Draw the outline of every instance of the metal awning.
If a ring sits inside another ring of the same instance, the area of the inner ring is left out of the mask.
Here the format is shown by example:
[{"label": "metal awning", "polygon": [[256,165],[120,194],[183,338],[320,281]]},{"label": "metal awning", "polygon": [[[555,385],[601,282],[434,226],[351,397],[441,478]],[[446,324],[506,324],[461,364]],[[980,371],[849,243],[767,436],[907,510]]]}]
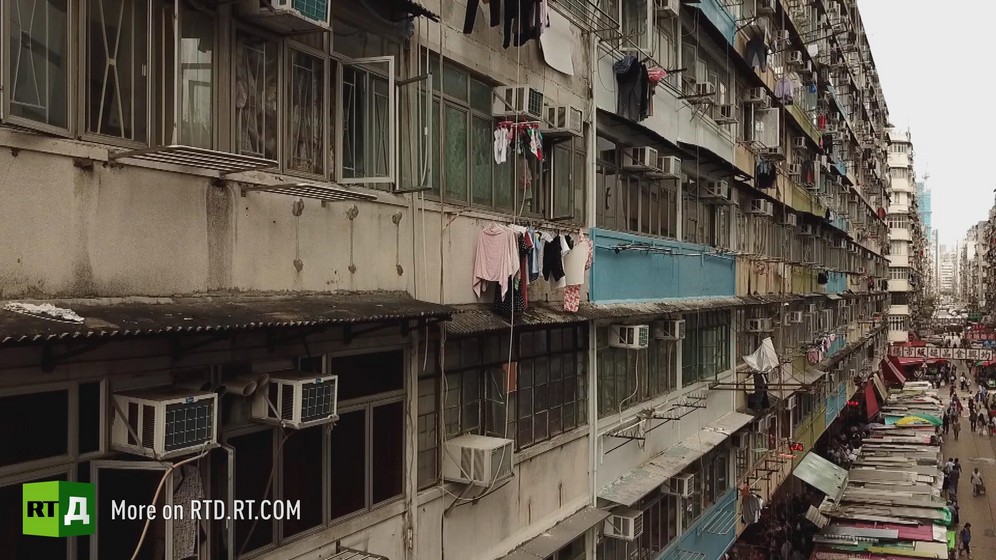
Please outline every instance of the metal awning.
[{"label": "metal awning", "polygon": [[829,300],[837,301],[843,299],[841,296],[835,293],[826,293],[828,294],[824,294],[826,298],[831,299]]},{"label": "metal awning", "polygon": [[790,377],[802,385],[809,386],[817,382],[828,373],[827,372],[816,368],[807,367],[800,371],[793,371]]},{"label": "metal awning", "polygon": [[830,523],[830,519],[822,514],[815,506],[810,505],[805,516],[807,520],[808,520],[821,529],[825,528]]},{"label": "metal awning", "polygon": [[157,163],[182,166],[197,169],[217,172],[219,177],[234,173],[277,167],[278,162],[267,158],[182,145],[167,145],[108,154],[111,161],[133,159]]},{"label": "metal awning", "polygon": [[335,553],[330,556],[325,558],[325,560],[388,560],[387,557],[351,549],[345,548]]},{"label": "metal awning", "polygon": [[890,358],[883,358],[882,363],[883,376],[887,378],[891,377],[893,382],[894,381],[900,385],[906,384],[906,376],[900,371],[895,363]]},{"label": "metal awning", "polygon": [[212,334],[282,327],[316,327],[419,320],[432,321],[448,319],[454,311],[451,307],[414,299],[405,292],[355,292],[321,293],[310,292],[293,294],[256,294],[251,296],[207,295],[166,298],[140,298],[51,300],[21,303],[51,304],[74,312],[83,318],[82,322],[70,323],[51,320],[39,316],[17,313],[0,308],[0,344],[25,344],[64,341],[104,340],[112,338],[132,338],[142,336],[184,334]]},{"label": "metal awning", "polygon": [[669,448],[649,461],[603,487],[598,491],[598,497],[621,505],[632,506],[646,495],[660,487],[670,478],[678,474],[698,459],[727,439],[728,435],[715,430],[704,429],[697,434]]},{"label": "metal awning", "polygon": [[375,195],[361,192],[332,184],[320,184],[300,182],[296,183],[281,183],[266,185],[245,186],[241,187],[241,194],[244,198],[248,192],[265,192],[319,200],[323,202],[334,202],[354,200],[362,200],[366,201],[377,200]]},{"label": "metal awning", "polygon": [[505,556],[503,560],[544,560],[563,548],[608,517],[611,512],[588,506],[564,519],[545,532],[523,544],[511,553]]},{"label": "metal awning", "polygon": [[846,470],[810,451],[800,462],[791,474],[824,493],[832,501],[837,502],[842,493],[847,481],[848,474]]},{"label": "metal awning", "polygon": [[871,380],[873,384],[876,391],[884,404],[888,397],[888,391],[885,384],[882,379],[879,373],[875,372],[871,377]]},{"label": "metal awning", "polygon": [[732,412],[723,416],[706,426],[704,429],[714,431],[728,436],[735,433],[754,420],[754,416],[738,412]]}]

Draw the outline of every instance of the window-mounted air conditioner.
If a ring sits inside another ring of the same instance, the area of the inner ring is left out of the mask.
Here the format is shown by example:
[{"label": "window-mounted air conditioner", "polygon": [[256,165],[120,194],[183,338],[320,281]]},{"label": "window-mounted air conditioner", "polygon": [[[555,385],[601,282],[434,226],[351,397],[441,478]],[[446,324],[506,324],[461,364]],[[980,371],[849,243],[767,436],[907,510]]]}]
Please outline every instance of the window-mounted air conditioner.
[{"label": "window-mounted air conditioner", "polygon": [[710,82],[697,82],[694,89],[696,96],[707,97],[715,95],[716,91],[715,85]]},{"label": "window-mounted air conditioner", "polygon": [[803,224],[798,231],[798,235],[808,237],[814,236],[815,234],[814,226],[811,224]]},{"label": "window-mounted air conditioner", "polygon": [[654,5],[656,13],[659,18],[675,18],[679,16],[680,10],[680,0],[654,0]]},{"label": "window-mounted air conditioner", "polygon": [[867,272],[865,267],[863,266],[858,266],[856,269],[856,273],[859,274],[864,274]]},{"label": "window-mounted air conditioner", "polygon": [[633,541],[639,538],[643,532],[643,512],[639,510],[624,508],[614,510],[605,520],[603,528],[603,533],[605,537],[629,541]]},{"label": "window-mounted air conditioner", "polygon": [[801,177],[801,164],[788,164],[788,174],[792,177],[796,178]]},{"label": "window-mounted air conditioner", "polygon": [[849,202],[853,204],[858,204],[860,201],[860,196],[856,193],[851,193],[849,196]]},{"label": "window-mounted air conditioner", "polygon": [[543,130],[543,134],[548,135],[561,135],[565,134],[579,137],[583,135],[583,112],[579,108],[569,105],[555,105],[546,107],[546,120],[548,127]]},{"label": "window-mounted air conditioner", "polygon": [[511,477],[514,440],[469,434],[447,440],[444,444],[446,449],[443,455],[442,474],[443,480],[478,486],[491,486],[494,482]]},{"label": "window-mounted air conditioner", "polygon": [[709,200],[729,202],[730,198],[730,188],[728,182],[723,180],[718,181],[709,181],[705,182],[701,197]]},{"label": "window-mounted air conditioner", "polygon": [[660,177],[672,179],[677,179],[681,177],[681,159],[675,156],[658,156],[657,173]]},{"label": "window-mounted air conditioner", "polygon": [[749,214],[769,216],[773,216],[774,212],[774,207],[772,202],[765,199],[752,199],[750,202],[750,206],[748,212]]},{"label": "window-mounted air conditioner", "polygon": [[786,212],[783,218],[783,225],[791,227],[797,227],[798,223],[798,219],[796,214],[790,212]]},{"label": "window-mounted air conditioner", "polygon": [[271,376],[268,385],[262,390],[256,391],[252,406],[252,417],[255,421],[282,426],[286,428],[301,429],[316,425],[330,423],[337,419],[338,376],[334,375],[317,374],[311,375],[281,374]]},{"label": "window-mounted air conditioner", "polygon": [[788,314],[788,322],[792,324],[802,324],[804,320],[804,315],[802,311],[790,311]]},{"label": "window-mounted air conditioner", "polygon": [[629,349],[646,349],[649,344],[649,325],[621,325],[618,324],[609,326],[608,341],[610,347]]},{"label": "window-mounted air conditioner", "polygon": [[743,450],[750,448],[750,432],[740,432],[733,434],[730,438],[731,446],[735,449]]},{"label": "window-mounted air conditioner", "polygon": [[797,402],[798,398],[797,395],[790,395],[786,402],[786,407],[788,410],[792,410],[797,407]]},{"label": "window-mounted air conditioner", "polygon": [[809,304],[808,307],[808,314],[811,315],[815,315],[818,311],[818,309],[817,304]]},{"label": "window-mounted air conditioner", "polygon": [[736,108],[732,105],[718,105],[715,115],[715,119],[716,123],[721,125],[736,124],[738,120],[735,112]]},{"label": "window-mounted air conditioner", "polygon": [[756,105],[768,100],[769,98],[766,91],[763,87],[754,87],[747,90],[743,102],[746,104]]},{"label": "window-mounted air conditioner", "polygon": [[529,86],[523,85],[515,85],[511,86],[500,86],[493,89],[492,115],[496,117],[523,117],[537,121],[543,119],[544,97],[543,93]]},{"label": "window-mounted air conditioner", "polygon": [[793,137],[793,147],[797,149],[805,149],[807,146],[807,141],[806,137],[801,136]]},{"label": "window-mounted air conditioner", "polygon": [[685,337],[685,320],[668,320],[664,321],[658,321],[654,323],[654,338],[657,340],[683,340]]},{"label": "window-mounted air conditioner", "polygon": [[764,158],[771,160],[779,160],[784,159],[784,154],[781,146],[775,146],[771,147],[766,147],[762,149],[760,155]]},{"label": "window-mounted air conditioner", "polygon": [[791,51],[787,53],[787,62],[790,66],[797,67],[803,67],[804,65],[803,54],[799,51]]},{"label": "window-mounted air conditioner", "polygon": [[689,473],[687,474],[681,474],[671,478],[668,483],[671,493],[684,498],[688,498],[693,496],[695,492],[696,475]]},{"label": "window-mounted air conditioner", "polygon": [[624,148],[623,153],[622,166],[624,170],[639,171],[648,171],[656,169],[658,162],[658,151],[654,148],[647,146],[642,147]]},{"label": "window-mounted air conditioner", "polygon": [[772,324],[772,320],[769,318],[756,318],[754,319],[748,319],[746,323],[746,332],[755,333],[765,333],[773,331]]},{"label": "window-mounted air conditioner", "polygon": [[161,460],[198,452],[217,445],[218,398],[216,393],[169,387],[118,392],[112,395],[115,412],[112,423],[111,438],[112,447],[116,450]]},{"label": "window-mounted air conditioner", "polygon": [[756,7],[755,12],[758,16],[773,15],[775,11],[776,0],[756,0]]},{"label": "window-mounted air conditioner", "polygon": [[295,34],[305,32],[313,32],[330,29],[330,0],[239,0],[238,9],[240,15],[262,26],[282,34]]},{"label": "window-mounted air conditioner", "polygon": [[859,245],[853,242],[852,241],[849,245],[849,251],[853,254],[859,254],[860,250],[861,249]]}]

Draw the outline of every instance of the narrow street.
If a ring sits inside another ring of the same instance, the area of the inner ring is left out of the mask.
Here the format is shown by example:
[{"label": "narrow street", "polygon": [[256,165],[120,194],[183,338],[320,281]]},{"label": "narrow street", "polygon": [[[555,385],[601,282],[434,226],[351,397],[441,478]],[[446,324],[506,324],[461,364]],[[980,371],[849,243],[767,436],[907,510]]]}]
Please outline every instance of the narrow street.
[{"label": "narrow street", "polygon": [[[958,458],[964,466],[958,489],[961,527],[964,523],[971,523],[973,532],[972,551],[972,559],[996,559],[996,502],[996,491],[986,496],[972,497],[970,480],[972,471],[978,466],[988,487],[996,489],[996,438],[971,432],[966,408],[962,421],[962,428],[957,442],[952,432],[945,436],[945,442],[942,448],[946,459],[950,457]],[[945,386],[939,391],[945,398],[946,405],[949,388]],[[968,374],[967,369],[962,363],[958,365],[958,372]],[[971,396],[968,392],[958,391],[963,400]]]}]

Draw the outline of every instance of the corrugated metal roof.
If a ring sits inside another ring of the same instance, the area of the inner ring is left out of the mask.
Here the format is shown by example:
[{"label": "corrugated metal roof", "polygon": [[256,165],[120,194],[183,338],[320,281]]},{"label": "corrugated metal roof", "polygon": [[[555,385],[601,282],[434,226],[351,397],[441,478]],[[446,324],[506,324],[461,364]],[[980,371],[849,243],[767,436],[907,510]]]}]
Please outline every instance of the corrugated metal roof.
[{"label": "corrugated metal roof", "polygon": [[85,319],[82,324],[53,321],[39,316],[17,313],[0,309],[0,344],[34,343],[57,340],[75,340],[113,338],[185,333],[210,333],[278,327],[311,326],[366,323],[393,320],[449,318],[455,309],[447,306],[416,300],[404,292],[343,292],[334,294],[320,293],[229,295],[210,295],[164,298],[137,298],[54,300],[21,303],[47,303],[73,311]]},{"label": "corrugated metal roof", "polygon": [[811,451],[810,450],[791,474],[824,493],[827,497],[836,502],[839,498],[847,481],[847,471]]},{"label": "corrugated metal roof", "polygon": [[551,556],[593,527],[608,517],[611,514],[607,511],[588,506],[569,516],[547,531],[528,541],[507,556],[502,560],[542,560]]},{"label": "corrugated metal roof", "polygon": [[754,420],[752,415],[736,412],[732,412],[723,416],[706,426],[705,429],[715,431],[723,434],[727,436],[731,435],[739,430]]}]

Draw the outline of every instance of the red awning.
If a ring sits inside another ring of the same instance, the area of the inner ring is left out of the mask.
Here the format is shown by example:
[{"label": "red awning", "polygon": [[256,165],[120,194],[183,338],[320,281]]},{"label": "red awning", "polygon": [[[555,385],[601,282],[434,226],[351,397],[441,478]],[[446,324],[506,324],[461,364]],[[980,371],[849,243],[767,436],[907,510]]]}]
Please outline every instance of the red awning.
[{"label": "red awning", "polygon": [[864,393],[865,395],[866,411],[867,417],[870,421],[877,415],[880,409],[878,397],[874,388],[874,384],[869,380],[865,385]]},{"label": "red awning", "polygon": [[887,381],[891,381],[901,385],[905,384],[906,378],[893,361],[888,359],[883,359],[881,366],[884,379]]},{"label": "red awning", "polygon": [[925,360],[924,358],[910,357],[896,357],[894,356],[890,358],[899,366],[904,368],[911,367],[916,367],[924,364]]}]

